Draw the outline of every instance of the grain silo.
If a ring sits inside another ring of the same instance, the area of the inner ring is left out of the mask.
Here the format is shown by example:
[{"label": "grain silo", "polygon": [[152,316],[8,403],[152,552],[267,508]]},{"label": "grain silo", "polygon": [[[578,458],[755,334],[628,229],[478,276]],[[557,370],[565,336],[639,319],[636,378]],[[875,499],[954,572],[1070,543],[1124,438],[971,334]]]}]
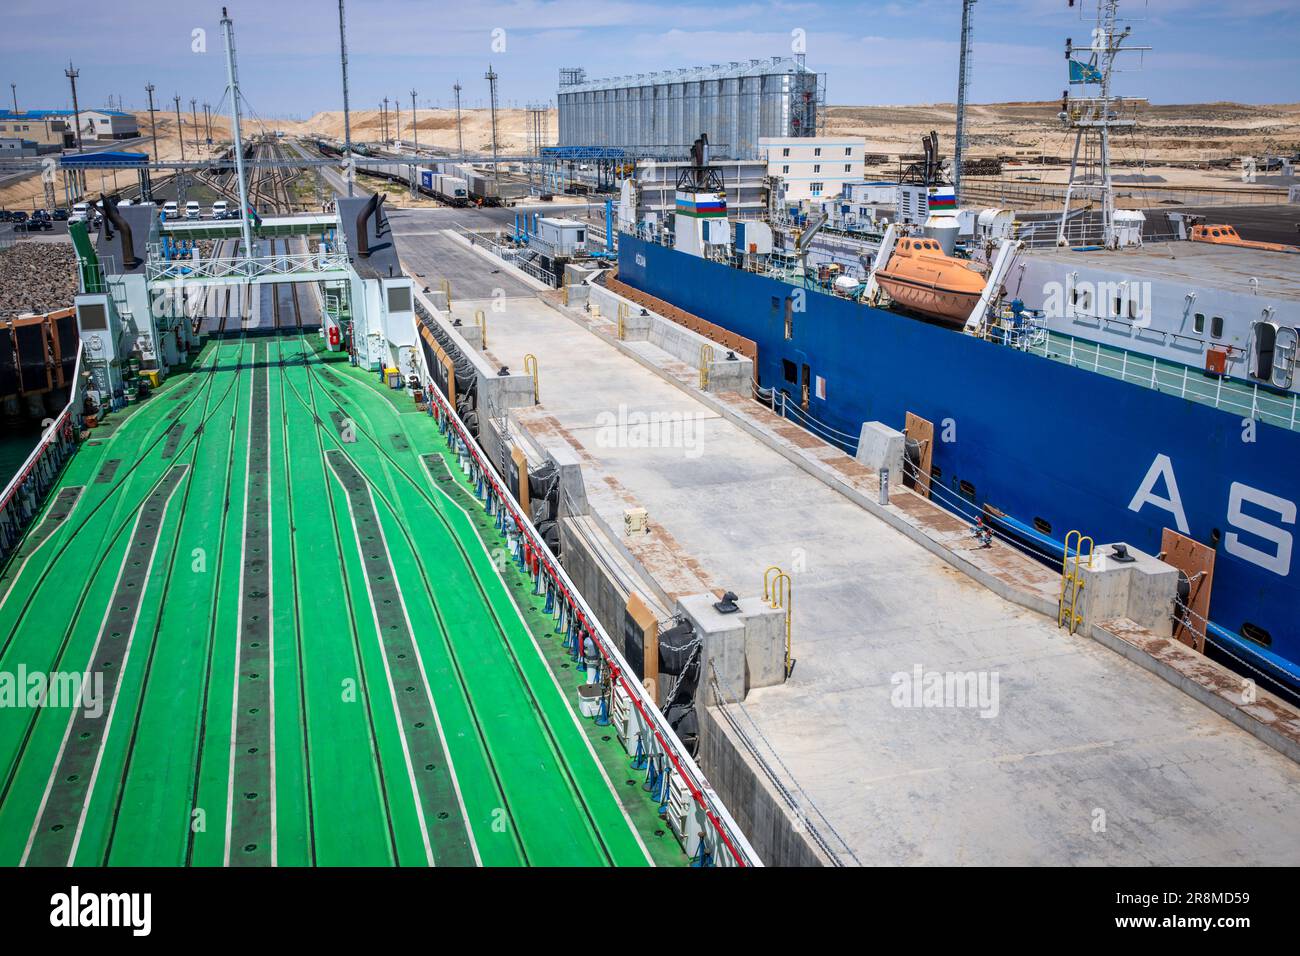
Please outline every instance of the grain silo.
[{"label": "grain silo", "polygon": [[772,58],[587,81],[583,69],[562,68],[557,96],[559,119],[559,146],[596,146],[621,147],[636,155],[666,158],[685,157],[691,143],[702,133],[707,133],[715,155],[739,159],[758,158],[760,137],[814,136],[823,120],[825,77],[809,70],[798,57]]}]

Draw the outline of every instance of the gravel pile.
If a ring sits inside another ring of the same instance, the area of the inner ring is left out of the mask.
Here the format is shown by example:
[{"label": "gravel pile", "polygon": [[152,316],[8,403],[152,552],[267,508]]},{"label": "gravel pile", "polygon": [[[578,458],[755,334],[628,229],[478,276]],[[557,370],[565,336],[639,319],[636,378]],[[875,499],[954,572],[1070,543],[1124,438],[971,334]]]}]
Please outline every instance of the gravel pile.
[{"label": "gravel pile", "polygon": [[18,241],[8,248],[0,251],[0,316],[8,317],[27,312],[42,313],[70,307],[78,290],[77,259],[72,244],[61,242]]}]

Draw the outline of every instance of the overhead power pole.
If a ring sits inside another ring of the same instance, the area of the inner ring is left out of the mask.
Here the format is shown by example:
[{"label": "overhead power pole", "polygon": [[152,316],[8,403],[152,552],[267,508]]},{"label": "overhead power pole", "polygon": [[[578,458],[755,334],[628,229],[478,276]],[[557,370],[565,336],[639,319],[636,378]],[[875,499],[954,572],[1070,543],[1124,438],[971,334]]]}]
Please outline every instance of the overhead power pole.
[{"label": "overhead power pole", "polygon": [[180,109],[180,99],[179,94],[174,94],[175,111],[178,128],[178,135],[180,144],[181,162],[185,161],[184,145],[183,128],[183,124]]},{"label": "overhead power pole", "polygon": [[196,160],[201,153],[199,133],[199,126],[197,120],[197,102],[196,98],[191,98],[191,114],[194,129]]},{"label": "overhead power pole", "polygon": [[382,102],[382,135],[385,145],[389,140],[388,108],[389,98],[386,96]]},{"label": "overhead power pole", "polygon": [[150,83],[145,86],[148,97],[152,141],[155,164],[159,162],[157,142],[156,119],[155,115],[157,111],[154,105],[153,95],[156,88],[154,84]]},{"label": "overhead power pole", "polygon": [[350,131],[350,120],[347,55],[344,0],[339,0],[339,20],[341,59],[343,90],[343,104],[345,135],[345,169],[347,185],[347,194],[350,198],[353,194],[354,173],[351,159],[352,155],[352,143]]},{"label": "overhead power pole", "polygon": [[395,116],[394,129],[394,141],[396,145],[400,146],[401,127],[400,116],[400,97],[394,97]]},{"label": "overhead power pole", "polygon": [[16,115],[18,112],[18,102],[16,96],[16,83],[11,82],[11,89],[13,104],[13,111]]},{"label": "overhead power pole", "polygon": [[458,143],[458,150],[459,158],[463,161],[465,157],[463,142],[461,119],[461,102],[460,95],[462,88],[458,80],[453,87],[455,95],[456,123]]},{"label": "overhead power pole", "polygon": [[76,125],[76,138],[78,153],[84,152],[80,122],[80,117],[76,86],[76,80],[79,75],[79,71],[73,68],[71,61],[68,68],[64,71],[66,76],[70,79],[72,96],[74,108],[74,121]]},{"label": "overhead power pole", "polygon": [[493,165],[494,169],[494,180],[499,181],[499,173],[497,153],[497,123],[496,106],[497,102],[496,93],[496,84],[498,77],[489,63],[489,68],[485,76],[489,83]]},{"label": "overhead power pole", "polygon": [[240,215],[245,257],[251,257],[253,250],[250,223],[250,214],[246,184],[240,125],[239,92],[237,76],[233,22],[223,6],[221,25],[224,33],[227,58],[228,91],[231,107],[232,132],[240,206]]},{"label": "overhead power pole", "polygon": [[419,148],[418,137],[418,113],[416,101],[417,92],[413,87],[410,92],[412,100],[413,133],[414,143],[414,148],[417,152]]}]

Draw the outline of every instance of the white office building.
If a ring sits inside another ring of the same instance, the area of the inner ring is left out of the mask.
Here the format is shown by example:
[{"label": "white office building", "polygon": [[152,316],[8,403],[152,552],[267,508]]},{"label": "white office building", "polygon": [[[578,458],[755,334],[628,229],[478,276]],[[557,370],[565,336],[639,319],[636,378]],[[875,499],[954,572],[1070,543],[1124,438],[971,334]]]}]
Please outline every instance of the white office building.
[{"label": "white office building", "polygon": [[864,177],[865,139],[842,136],[819,137],[767,137],[760,139],[760,150],[767,163],[768,175],[780,178],[782,192],[777,198],[784,204],[793,204],[803,200],[819,200],[839,195],[846,182],[861,182]]}]

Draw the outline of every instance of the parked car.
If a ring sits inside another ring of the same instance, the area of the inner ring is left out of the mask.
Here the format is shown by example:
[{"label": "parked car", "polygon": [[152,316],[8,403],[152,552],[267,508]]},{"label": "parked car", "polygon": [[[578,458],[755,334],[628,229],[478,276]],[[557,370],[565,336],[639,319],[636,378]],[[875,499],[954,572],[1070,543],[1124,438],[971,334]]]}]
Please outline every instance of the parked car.
[{"label": "parked car", "polygon": [[15,232],[26,232],[49,231],[53,229],[53,224],[50,219],[38,217],[33,217],[17,224],[13,227]]},{"label": "parked car", "polygon": [[22,223],[27,221],[29,217],[27,212],[21,210],[13,211],[12,220],[15,223]]},{"label": "parked car", "polygon": [[53,211],[52,218],[56,221],[68,221],[71,215],[67,209],[59,208]]},{"label": "parked car", "polygon": [[0,209],[0,222],[8,222],[12,221],[13,215],[12,211],[5,209]]}]

